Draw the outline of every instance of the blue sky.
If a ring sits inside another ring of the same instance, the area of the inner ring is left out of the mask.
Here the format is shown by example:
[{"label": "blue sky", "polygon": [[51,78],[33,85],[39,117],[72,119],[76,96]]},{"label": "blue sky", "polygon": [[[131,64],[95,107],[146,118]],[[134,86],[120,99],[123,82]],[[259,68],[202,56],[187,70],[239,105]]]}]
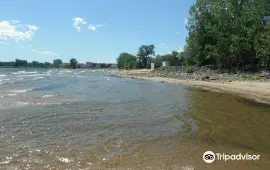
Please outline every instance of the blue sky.
[{"label": "blue sky", "polygon": [[29,61],[35,60],[42,62],[48,61],[51,62],[58,57],[67,63],[72,56],[80,62],[92,61],[93,62],[115,62],[120,52],[126,52],[136,54],[140,45],[145,45],[154,44],[156,48],[156,54],[164,54],[173,50],[180,50],[184,47],[187,33],[185,25],[185,21],[188,16],[189,7],[196,1],[194,0],[105,0],[39,0],[1,0],[0,11],[0,61],[11,61],[17,59],[25,59]]}]

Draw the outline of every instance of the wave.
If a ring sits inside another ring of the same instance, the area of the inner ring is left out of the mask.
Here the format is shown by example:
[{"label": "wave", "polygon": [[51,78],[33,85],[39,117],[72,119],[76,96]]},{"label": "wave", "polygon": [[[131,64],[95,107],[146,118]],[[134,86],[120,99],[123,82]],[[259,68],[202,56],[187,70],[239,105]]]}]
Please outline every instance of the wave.
[{"label": "wave", "polygon": [[50,98],[55,96],[56,95],[52,95],[46,94],[47,95],[43,95],[42,98]]},{"label": "wave", "polygon": [[31,80],[34,80],[43,79],[43,77],[37,77],[35,78]]},{"label": "wave", "polygon": [[24,102],[18,101],[20,102],[16,102],[16,104],[24,105],[28,105],[30,103],[26,102]]},{"label": "wave", "polygon": [[11,90],[7,92],[16,93],[23,93],[33,90],[33,87],[32,89],[28,89],[18,90]]},{"label": "wave", "polygon": [[19,71],[17,72],[12,72],[10,73],[14,75],[25,74],[37,74],[39,72],[29,72],[23,71]]},{"label": "wave", "polygon": [[7,75],[3,74],[1,75],[0,76],[1,77],[5,77]]},{"label": "wave", "polygon": [[20,71],[16,72],[12,72],[10,73],[16,75],[19,74],[24,74],[26,72],[24,71]]},{"label": "wave", "polygon": [[47,76],[51,74],[31,74],[29,75],[24,75],[24,77],[29,77],[42,76]]},{"label": "wave", "polygon": [[10,97],[19,95],[17,94],[13,93],[15,94],[10,94],[4,95]]}]

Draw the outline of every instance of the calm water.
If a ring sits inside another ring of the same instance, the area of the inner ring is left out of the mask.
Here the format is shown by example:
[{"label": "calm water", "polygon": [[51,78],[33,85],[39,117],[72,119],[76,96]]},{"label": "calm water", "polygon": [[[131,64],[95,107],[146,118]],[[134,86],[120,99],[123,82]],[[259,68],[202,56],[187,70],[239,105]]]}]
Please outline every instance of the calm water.
[{"label": "calm water", "polygon": [[[38,70],[0,69],[0,169],[84,169],[205,169],[270,169],[270,108],[252,103],[236,97],[220,93],[213,93],[191,89],[184,86],[146,81],[127,80],[111,77],[112,73],[88,70],[84,71],[78,70]],[[245,153],[261,155],[259,161],[216,161],[211,164],[203,163],[202,156],[206,150],[223,153],[232,154]]]}]

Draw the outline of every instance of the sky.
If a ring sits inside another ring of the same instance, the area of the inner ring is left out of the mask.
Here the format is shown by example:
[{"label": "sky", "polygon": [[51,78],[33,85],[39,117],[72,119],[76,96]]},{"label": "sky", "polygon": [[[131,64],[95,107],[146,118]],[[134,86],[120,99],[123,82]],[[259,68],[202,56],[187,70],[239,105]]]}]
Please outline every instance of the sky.
[{"label": "sky", "polygon": [[154,44],[156,54],[165,54],[174,50],[181,51],[185,45],[187,36],[186,23],[189,16],[189,8],[196,0],[90,0],[14,0],[1,0],[0,11],[0,61],[13,61],[16,59],[24,59],[30,61],[51,62],[55,59],[61,59],[66,63],[72,58],[76,58],[80,63],[89,62],[96,62],[115,63],[120,53],[125,52],[136,54],[140,46]]}]

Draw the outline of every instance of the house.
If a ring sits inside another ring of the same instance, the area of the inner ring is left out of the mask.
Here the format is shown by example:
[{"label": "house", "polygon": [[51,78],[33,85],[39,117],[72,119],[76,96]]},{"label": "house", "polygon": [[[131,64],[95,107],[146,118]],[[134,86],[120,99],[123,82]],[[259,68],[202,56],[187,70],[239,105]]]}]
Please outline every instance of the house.
[{"label": "house", "polygon": [[110,68],[117,68],[117,64],[111,64]]},{"label": "house", "polygon": [[77,66],[77,68],[86,68],[86,64],[82,63],[78,63]]},{"label": "house", "polygon": [[86,62],[86,68],[96,68],[96,63],[90,62]]}]

